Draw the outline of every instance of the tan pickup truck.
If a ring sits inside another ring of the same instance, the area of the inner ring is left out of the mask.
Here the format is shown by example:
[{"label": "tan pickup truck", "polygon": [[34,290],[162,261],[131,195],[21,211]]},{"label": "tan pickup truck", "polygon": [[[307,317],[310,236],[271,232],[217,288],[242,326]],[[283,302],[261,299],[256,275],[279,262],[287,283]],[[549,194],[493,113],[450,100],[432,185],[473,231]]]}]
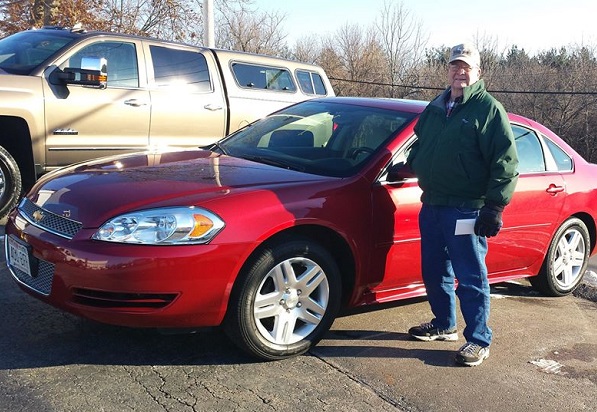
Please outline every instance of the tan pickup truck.
[{"label": "tan pickup truck", "polygon": [[199,47],[141,37],[54,27],[15,33],[0,40],[0,219],[16,204],[22,192],[28,190],[41,174],[68,164],[101,156],[141,150],[157,146],[204,146],[273,111],[296,102],[316,97],[335,95],[325,72],[319,66],[260,55]]}]

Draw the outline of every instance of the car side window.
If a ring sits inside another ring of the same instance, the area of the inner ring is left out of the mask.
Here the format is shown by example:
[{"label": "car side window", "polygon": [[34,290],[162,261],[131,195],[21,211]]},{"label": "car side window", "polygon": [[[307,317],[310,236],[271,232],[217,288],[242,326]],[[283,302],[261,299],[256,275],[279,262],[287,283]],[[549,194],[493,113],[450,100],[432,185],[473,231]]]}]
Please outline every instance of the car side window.
[{"label": "car side window", "polygon": [[154,78],[156,86],[160,88],[184,88],[185,91],[198,92],[211,92],[212,88],[208,65],[205,57],[202,53],[195,51],[176,49],[151,45],[150,50],[153,63]]},{"label": "car side window", "polygon": [[542,172],[546,170],[545,165],[545,161],[542,147],[537,135],[531,130],[517,125],[513,125],[512,128],[514,134],[519,161],[518,170],[520,174],[525,173]]},{"label": "car side window", "polygon": [[289,71],[284,68],[250,64],[238,62],[232,62],[231,68],[237,83],[241,88],[282,91],[287,92],[292,92],[296,91],[296,86]]},{"label": "car side window", "polygon": [[108,76],[107,87],[139,87],[139,79],[136,48],[134,43],[110,41],[108,42],[99,42],[91,44],[83,48],[71,56],[60,68],[67,67],[81,69],[85,69],[85,59],[90,57],[95,58],[105,58],[107,62],[107,72]]},{"label": "car side window", "polygon": [[565,153],[562,149],[549,139],[544,136],[544,140],[555,161],[558,171],[573,171],[573,162],[569,155]]},{"label": "car side window", "polygon": [[323,96],[327,95],[327,91],[324,83],[322,77],[318,73],[309,71],[301,70],[296,70],[296,76],[298,80],[301,91],[306,94],[317,95]]}]

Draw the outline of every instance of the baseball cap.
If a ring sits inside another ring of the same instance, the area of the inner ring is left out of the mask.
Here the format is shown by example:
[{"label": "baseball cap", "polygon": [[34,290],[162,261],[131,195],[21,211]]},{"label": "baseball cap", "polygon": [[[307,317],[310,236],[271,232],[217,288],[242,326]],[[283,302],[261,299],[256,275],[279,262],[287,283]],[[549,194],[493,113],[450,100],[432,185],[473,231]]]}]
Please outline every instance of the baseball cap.
[{"label": "baseball cap", "polygon": [[477,49],[471,43],[465,43],[454,46],[451,50],[449,64],[457,60],[463,61],[472,67],[480,67],[480,55]]}]

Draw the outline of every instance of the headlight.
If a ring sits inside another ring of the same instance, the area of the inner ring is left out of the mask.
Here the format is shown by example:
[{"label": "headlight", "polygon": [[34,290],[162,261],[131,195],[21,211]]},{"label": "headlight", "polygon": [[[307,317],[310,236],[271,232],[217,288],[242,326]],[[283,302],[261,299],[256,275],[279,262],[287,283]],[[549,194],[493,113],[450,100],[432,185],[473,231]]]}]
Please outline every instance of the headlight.
[{"label": "headlight", "polygon": [[124,214],[112,219],[102,225],[92,238],[97,240],[121,243],[146,244],[201,244],[209,242],[225,225],[219,217],[205,209],[192,207],[173,207],[169,208],[152,209]]}]

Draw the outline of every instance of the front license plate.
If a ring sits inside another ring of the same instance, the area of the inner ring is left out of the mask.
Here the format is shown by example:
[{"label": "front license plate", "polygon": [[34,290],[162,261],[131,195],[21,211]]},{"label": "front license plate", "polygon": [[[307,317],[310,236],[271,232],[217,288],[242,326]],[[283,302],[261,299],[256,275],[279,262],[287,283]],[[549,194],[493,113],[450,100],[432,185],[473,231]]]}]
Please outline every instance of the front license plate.
[{"label": "front license plate", "polygon": [[28,248],[17,240],[12,236],[7,236],[8,248],[8,264],[13,267],[27,274],[27,275],[32,276],[31,269],[29,252]]}]

